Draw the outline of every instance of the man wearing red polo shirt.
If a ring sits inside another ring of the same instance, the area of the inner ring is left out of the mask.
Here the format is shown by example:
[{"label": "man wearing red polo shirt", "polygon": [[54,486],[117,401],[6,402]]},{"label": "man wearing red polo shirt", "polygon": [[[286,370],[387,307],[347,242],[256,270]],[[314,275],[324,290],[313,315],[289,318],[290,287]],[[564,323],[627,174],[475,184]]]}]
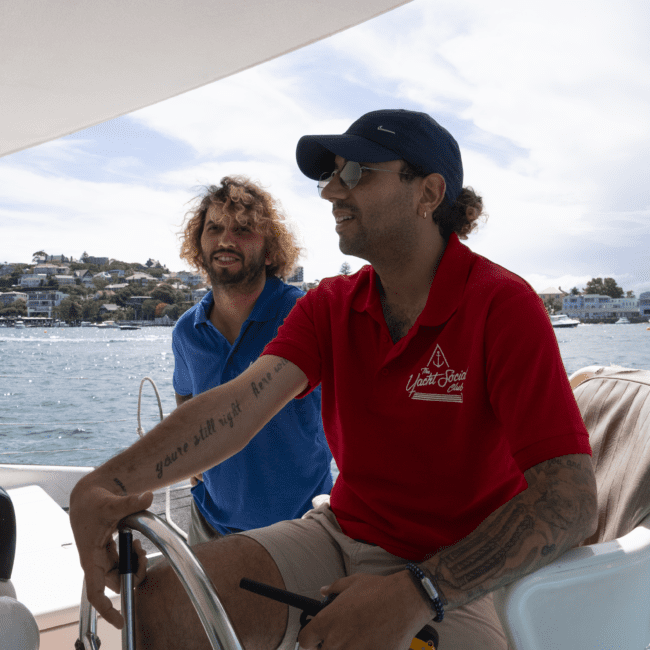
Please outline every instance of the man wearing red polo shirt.
[{"label": "man wearing red polo shirt", "polygon": [[[102,594],[104,583],[112,584],[109,534],[120,517],[149,505],[150,495],[141,493],[194,474],[238,452],[283,405],[321,385],[323,424],[340,473],[328,503],[297,520],[239,534],[197,548],[245,647],[269,649],[301,647],[328,650],[403,650],[420,627],[433,620],[444,649],[505,648],[507,644],[492,606],[491,591],[550,562],[591,533],[595,525],[595,487],[587,435],[568,383],[552,328],[537,295],[523,279],[477,255],[462,244],[482,211],[482,200],[463,183],[461,155],[454,138],[427,114],[389,109],[363,115],[341,136],[304,136],[297,147],[299,169],[318,182],[319,194],[331,203],[341,250],[371,262],[354,276],[330,278],[300,299],[260,359],[238,378],[191,400],[191,409],[182,406],[143,439],[84,479],[72,495],[70,513],[91,600],[112,623],[120,619]],[[172,572],[164,566],[153,569],[140,587],[138,615],[143,642],[156,648],[207,647],[188,601],[179,595]],[[237,588],[244,576],[314,597],[338,592],[336,600],[299,631],[298,612]],[[179,445],[186,451],[158,478],[155,461]],[[219,428],[219,418],[233,403],[232,428]],[[203,438],[196,431],[213,430],[215,435]]]}]

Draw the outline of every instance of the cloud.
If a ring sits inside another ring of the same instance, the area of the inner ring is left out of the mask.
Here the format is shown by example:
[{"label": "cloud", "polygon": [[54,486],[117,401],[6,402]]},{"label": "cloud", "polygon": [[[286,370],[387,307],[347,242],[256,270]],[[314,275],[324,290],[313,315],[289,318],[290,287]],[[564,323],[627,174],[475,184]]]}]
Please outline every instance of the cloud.
[{"label": "cloud", "polygon": [[300,173],[295,164],[295,146],[300,137],[307,133],[342,133],[349,125],[349,119],[320,115],[310,109],[313,103],[313,85],[295,72],[303,63],[296,52],[291,62],[272,62],[190,93],[137,112],[131,117],[148,128],[157,130],[168,138],[177,139],[191,146],[195,152],[195,163],[164,173],[160,180],[174,186],[186,188],[195,194],[205,185],[218,182],[223,175],[242,174],[260,183],[281,201],[305,251],[302,262],[307,280],[337,274],[343,262],[347,260],[355,271],[365,263],[340,253],[330,208],[317,196],[315,184]]},{"label": "cloud", "polygon": [[463,152],[466,182],[481,190],[491,217],[486,227],[469,241],[472,247],[526,277],[565,278],[565,269],[598,263],[598,268],[644,274],[639,264],[632,270],[623,249],[650,245],[650,234],[642,225],[650,216],[650,197],[646,181],[650,143],[650,122],[647,118],[650,101],[650,55],[645,36],[650,19],[644,2],[625,2],[612,13],[604,3],[551,1],[539,4],[506,0],[498,4],[456,0],[431,3],[413,3],[399,11],[332,39],[332,45],[340,58],[347,56],[357,62],[356,81],[364,86],[384,88],[392,96],[392,106],[405,105],[432,113],[457,136]]},{"label": "cloud", "polygon": [[[170,261],[178,255],[174,224],[180,222],[179,207],[186,197],[176,190],[160,191],[127,184],[90,182],[32,171],[2,163],[0,167],[2,199],[12,208],[0,207],[0,215],[3,225],[3,241],[11,244],[0,257],[9,261],[30,261],[34,250],[44,249],[51,254],[61,253],[79,258],[85,249],[92,255],[117,257],[127,261],[144,263],[149,257],[160,257]],[[119,249],[119,255],[114,252],[114,248]]]},{"label": "cloud", "polygon": [[297,138],[308,119],[300,105],[292,100],[298,80],[274,74],[272,66],[265,65],[259,68],[248,70],[234,76],[136,112],[130,118],[171,138],[179,139],[192,146],[198,157],[208,156],[218,158],[229,156],[235,153],[256,160],[291,160]]},{"label": "cloud", "polygon": [[[294,159],[296,141],[305,133],[341,133],[365,111],[388,107],[403,107],[430,112],[458,138],[463,153],[466,182],[482,193],[491,219],[468,242],[473,249],[534,282],[575,286],[596,275],[613,277],[631,287],[650,286],[650,272],[644,252],[650,248],[650,196],[646,180],[650,147],[650,86],[649,13],[643,0],[622,0],[614,11],[602,0],[485,3],[474,0],[417,0],[379,18],[266,64],[139,111],[126,118],[35,148],[29,155],[8,157],[0,164],[3,234],[12,233],[12,245],[0,250],[0,258],[16,254],[48,224],[55,225],[45,240],[67,252],[72,241],[79,251],[96,246],[96,253],[133,259],[157,257],[173,268],[181,268],[174,234],[198,185],[216,182],[225,174],[244,173],[258,180],[282,201],[307,251],[305,267],[308,280],[336,273],[347,258],[355,271],[363,262],[340,254],[328,205],[318,198],[313,183],[299,174]],[[26,257],[43,244],[29,242]],[[117,141],[138,142],[130,147],[111,145]]]}]

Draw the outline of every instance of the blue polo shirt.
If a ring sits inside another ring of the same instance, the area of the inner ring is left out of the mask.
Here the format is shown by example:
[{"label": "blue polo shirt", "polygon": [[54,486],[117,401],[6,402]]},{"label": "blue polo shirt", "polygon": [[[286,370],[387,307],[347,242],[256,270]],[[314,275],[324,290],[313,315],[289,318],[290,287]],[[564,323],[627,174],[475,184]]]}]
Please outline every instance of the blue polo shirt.
[{"label": "blue polo shirt", "polygon": [[[282,520],[300,518],[311,506],[311,499],[318,494],[329,494],[333,485],[330,469],[331,455],[322,430],[320,388],[303,399],[291,401],[264,427],[242,451],[219,465],[203,473],[203,481],[191,489],[197,506],[209,523],[224,535],[233,529],[246,530],[266,526]],[[239,336],[232,346],[207,317],[214,302],[211,291],[200,302],[182,315],[173,330],[172,345],[175,361],[173,380],[174,390],[180,395],[199,394],[237,377],[259,357],[266,344],[276,336],[278,328],[303,292],[272,276],[267,281],[249,317],[242,326]]]}]

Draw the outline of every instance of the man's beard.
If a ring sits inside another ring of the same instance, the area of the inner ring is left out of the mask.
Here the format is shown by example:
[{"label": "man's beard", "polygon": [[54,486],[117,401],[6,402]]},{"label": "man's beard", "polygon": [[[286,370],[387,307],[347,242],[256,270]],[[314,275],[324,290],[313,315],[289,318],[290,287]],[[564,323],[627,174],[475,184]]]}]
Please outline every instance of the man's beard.
[{"label": "man's beard", "polygon": [[203,257],[205,269],[213,287],[234,287],[239,286],[244,289],[255,284],[258,279],[265,273],[265,252],[261,251],[259,257],[250,260],[249,262],[243,261],[241,267],[238,271],[234,272],[227,267],[223,268],[212,266],[210,258]]}]

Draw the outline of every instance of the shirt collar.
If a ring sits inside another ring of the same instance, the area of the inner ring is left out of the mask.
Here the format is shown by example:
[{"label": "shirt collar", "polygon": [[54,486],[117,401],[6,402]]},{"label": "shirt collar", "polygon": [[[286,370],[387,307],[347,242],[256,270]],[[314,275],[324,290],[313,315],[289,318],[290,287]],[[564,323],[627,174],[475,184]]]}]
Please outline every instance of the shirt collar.
[{"label": "shirt collar", "polygon": [[[252,321],[265,322],[273,319],[277,317],[279,306],[277,298],[282,290],[283,282],[275,276],[267,278],[262,292],[256,301],[252,311],[246,322]],[[194,327],[196,328],[209,321],[209,314],[214,302],[212,290],[210,290],[201,300],[195,313],[194,320]]]},{"label": "shirt collar", "polygon": [[[426,305],[416,322],[421,325],[430,326],[440,325],[448,320],[458,308],[470,271],[474,255],[471,250],[460,242],[456,234],[452,232],[440,262],[430,289]],[[377,274],[371,266],[366,266],[362,270],[365,275],[364,282],[360,283],[360,289],[352,304],[353,309],[360,312],[366,311],[374,318],[379,321],[383,320],[383,315],[377,283]]]},{"label": "shirt collar", "polygon": [[418,320],[421,325],[434,326],[442,324],[450,318],[459,306],[470,272],[474,255],[470,249],[460,242],[456,233],[452,233],[450,237],[432,283],[426,305]]},{"label": "shirt collar", "polygon": [[264,288],[262,292],[256,301],[252,312],[247,321],[267,322],[277,317],[279,308],[279,303],[278,299],[283,289],[284,283],[278,278],[274,276],[267,278]]},{"label": "shirt collar", "polygon": [[213,302],[213,297],[212,292],[210,289],[201,300],[195,312],[194,317],[194,326],[196,329],[200,325],[208,321],[208,315],[212,306]]}]

